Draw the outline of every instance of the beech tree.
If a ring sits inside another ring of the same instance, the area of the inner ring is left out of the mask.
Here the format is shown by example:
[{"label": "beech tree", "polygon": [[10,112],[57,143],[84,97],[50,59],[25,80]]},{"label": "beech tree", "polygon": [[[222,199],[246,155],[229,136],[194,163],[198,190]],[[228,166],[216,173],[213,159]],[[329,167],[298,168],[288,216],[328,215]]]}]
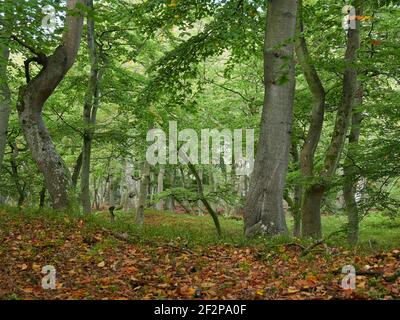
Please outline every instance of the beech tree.
[{"label": "beech tree", "polygon": [[293,57],[296,26],[297,6],[297,0],[269,0],[268,5],[268,12],[266,20],[266,27],[264,53],[264,73],[265,91],[264,106],[261,121],[260,135],[255,162],[246,203],[244,210],[245,234],[251,236],[263,232],[269,235],[284,234],[288,232],[284,214],[282,202],[288,165],[291,140],[292,113],[294,102],[295,78]]},{"label": "beech tree", "polygon": [[[71,204],[71,179],[70,174],[58,152],[49,134],[42,116],[42,112],[46,101],[54,91],[72,66],[74,62],[79,48],[83,25],[83,11],[86,1],[84,0],[67,0],[67,15],[65,21],[64,32],[61,43],[50,56],[46,56],[40,49],[30,48],[34,56],[25,62],[26,68],[26,76],[27,84],[20,88],[17,106],[21,126],[27,143],[33,158],[44,177],[46,186],[51,196],[54,209],[67,209]],[[29,64],[34,61],[41,65],[42,69],[35,77],[31,79],[29,71]]]},{"label": "beech tree", "polygon": [[[302,210],[302,237],[321,238],[322,234],[321,223],[321,216],[320,211],[323,197],[338,167],[344,146],[351,119],[352,112],[355,101],[357,82],[357,53],[360,46],[360,22],[357,20],[355,29],[351,28],[347,31],[347,47],[345,55],[345,67],[343,75],[343,85],[341,102],[336,115],[335,123],[330,143],[326,151],[322,170],[319,174],[319,178],[309,186],[304,195]],[[320,128],[321,114],[311,118],[310,131],[310,135],[318,135],[318,130],[312,133],[313,127]],[[320,101],[314,111],[318,114],[319,106],[323,104],[321,87],[318,91],[321,96]],[[356,9],[357,16],[361,15],[359,5]],[[317,93],[313,95],[317,96]]]}]

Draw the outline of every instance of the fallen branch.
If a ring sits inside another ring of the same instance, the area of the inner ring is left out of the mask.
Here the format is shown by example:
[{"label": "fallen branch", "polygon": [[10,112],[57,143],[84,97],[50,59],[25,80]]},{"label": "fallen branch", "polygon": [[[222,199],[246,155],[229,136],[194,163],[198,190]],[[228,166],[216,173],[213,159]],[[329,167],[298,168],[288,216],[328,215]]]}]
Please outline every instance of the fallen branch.
[{"label": "fallen branch", "polygon": [[[324,244],[324,240],[320,240],[312,244],[303,250],[302,254],[301,255],[301,256],[305,256],[311,252],[314,248],[322,244]],[[326,249],[326,246],[325,247]]]},{"label": "fallen branch", "polygon": [[[392,275],[387,276],[383,275],[386,274],[382,271],[365,270],[365,271],[360,270],[356,270],[356,275],[363,276],[369,276],[380,277],[384,280],[388,282],[393,282],[397,280],[400,276],[400,270],[399,270]],[[339,274],[343,274],[341,269],[337,270],[335,270],[331,273],[336,275]]]}]

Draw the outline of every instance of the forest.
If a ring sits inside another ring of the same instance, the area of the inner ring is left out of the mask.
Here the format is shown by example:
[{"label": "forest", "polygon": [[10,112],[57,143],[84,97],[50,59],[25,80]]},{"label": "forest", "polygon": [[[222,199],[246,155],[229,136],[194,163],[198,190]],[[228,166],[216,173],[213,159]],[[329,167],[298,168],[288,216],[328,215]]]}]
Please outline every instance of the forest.
[{"label": "forest", "polygon": [[400,0],[0,0],[0,300],[345,300],[400,300]]}]

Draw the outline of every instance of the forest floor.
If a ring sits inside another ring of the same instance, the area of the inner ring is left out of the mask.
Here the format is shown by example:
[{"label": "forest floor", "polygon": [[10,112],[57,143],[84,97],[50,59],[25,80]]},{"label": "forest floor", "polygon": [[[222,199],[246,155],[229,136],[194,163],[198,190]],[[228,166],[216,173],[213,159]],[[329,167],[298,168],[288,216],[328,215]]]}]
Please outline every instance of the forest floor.
[{"label": "forest floor", "polygon": [[[362,245],[352,249],[340,245],[340,240],[314,245],[295,239],[256,240],[248,241],[242,237],[242,222],[229,219],[221,219],[224,235],[221,239],[216,238],[210,218],[170,213],[146,212],[145,228],[139,231],[131,224],[132,216],[120,212],[115,222],[111,222],[104,212],[87,217],[14,209],[0,209],[0,299],[400,299],[400,267],[399,220],[387,222],[385,217],[376,217],[366,221],[361,231]],[[345,290],[341,288],[342,268],[346,265],[353,265],[357,271],[356,290]],[[43,276],[42,267],[47,265],[55,266],[56,272],[56,289],[44,290],[41,285]],[[326,233],[340,226],[341,218],[325,217]]]}]

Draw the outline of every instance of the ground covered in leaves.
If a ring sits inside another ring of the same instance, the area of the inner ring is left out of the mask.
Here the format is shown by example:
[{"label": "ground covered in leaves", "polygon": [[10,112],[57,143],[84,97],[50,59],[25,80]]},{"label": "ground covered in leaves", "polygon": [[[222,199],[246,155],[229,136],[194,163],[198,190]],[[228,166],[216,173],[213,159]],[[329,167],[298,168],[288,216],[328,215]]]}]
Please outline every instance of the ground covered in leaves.
[{"label": "ground covered in leaves", "polygon": [[[317,245],[308,251],[304,245],[298,242],[289,242],[267,247],[219,243],[204,245],[193,245],[185,239],[177,237],[168,241],[143,241],[126,233],[119,233],[79,217],[59,216],[52,218],[48,216],[12,213],[0,209],[0,299],[400,299],[400,248],[366,255],[354,250]],[[345,290],[341,289],[342,269],[346,265],[352,265],[357,269],[356,290]],[[42,268],[45,264],[56,267],[57,289],[44,290],[41,286]],[[155,219],[148,219],[147,223],[154,221],[162,224],[162,213]]]}]

